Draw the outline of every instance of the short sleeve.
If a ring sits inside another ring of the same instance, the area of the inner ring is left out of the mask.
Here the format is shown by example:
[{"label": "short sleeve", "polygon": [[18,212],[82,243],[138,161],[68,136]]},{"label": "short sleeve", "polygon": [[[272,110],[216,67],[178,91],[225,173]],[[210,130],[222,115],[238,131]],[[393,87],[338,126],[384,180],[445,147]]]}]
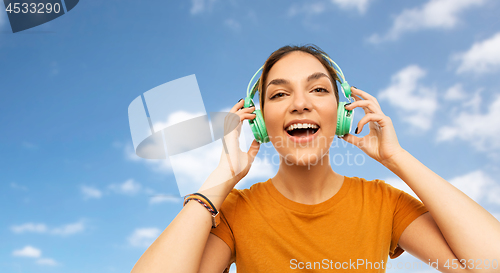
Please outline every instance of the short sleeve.
[{"label": "short sleeve", "polygon": [[236,189],[233,189],[229,195],[226,198],[221,207],[219,211],[220,217],[220,221],[219,225],[215,228],[211,228],[211,233],[215,235],[221,239],[230,247],[231,251],[231,255],[230,264],[234,262],[236,257],[235,248],[235,242],[233,233],[231,227],[231,221],[233,218],[234,213],[239,194],[238,194]]},{"label": "short sleeve", "polygon": [[399,239],[402,234],[408,225],[410,225],[413,221],[426,212],[428,212],[428,210],[422,202],[409,194],[403,191],[396,189],[400,192],[398,198],[397,198],[393,216],[393,225],[390,248],[389,255],[391,259],[394,259],[401,255],[404,251],[401,247],[398,246]]}]

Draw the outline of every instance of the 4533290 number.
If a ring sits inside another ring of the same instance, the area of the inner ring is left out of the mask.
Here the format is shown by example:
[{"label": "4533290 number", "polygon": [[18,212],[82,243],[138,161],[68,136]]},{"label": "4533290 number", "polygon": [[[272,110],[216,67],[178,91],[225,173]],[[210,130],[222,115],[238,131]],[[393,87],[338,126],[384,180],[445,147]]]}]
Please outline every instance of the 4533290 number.
[{"label": "4533290 number", "polygon": [[6,6],[6,11],[9,13],[60,13],[61,11],[61,5],[58,3],[53,4],[49,3],[9,3],[7,7]]}]

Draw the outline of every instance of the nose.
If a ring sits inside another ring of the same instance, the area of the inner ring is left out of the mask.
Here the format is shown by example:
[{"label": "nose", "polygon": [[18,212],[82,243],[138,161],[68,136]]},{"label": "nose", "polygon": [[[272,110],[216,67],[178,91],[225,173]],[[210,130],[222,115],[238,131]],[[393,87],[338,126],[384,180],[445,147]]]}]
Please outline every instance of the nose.
[{"label": "nose", "polygon": [[312,109],[312,104],[310,100],[307,96],[305,92],[294,92],[292,96],[292,102],[290,106],[290,111],[293,112],[303,113],[305,111],[311,111]]}]

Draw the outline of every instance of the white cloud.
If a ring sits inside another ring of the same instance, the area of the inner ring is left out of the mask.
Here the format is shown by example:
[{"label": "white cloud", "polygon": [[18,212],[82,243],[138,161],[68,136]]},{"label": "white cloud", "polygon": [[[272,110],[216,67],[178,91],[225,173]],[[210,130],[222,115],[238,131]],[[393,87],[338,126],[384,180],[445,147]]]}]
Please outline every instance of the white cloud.
[{"label": "white cloud", "polygon": [[329,0],[333,3],[337,5],[341,8],[347,10],[353,9],[357,9],[360,14],[364,14],[366,11],[371,0]]},{"label": "white cloud", "polygon": [[127,239],[131,246],[145,248],[149,247],[161,233],[160,229],[156,228],[139,228],[134,231],[132,235],[130,235]]},{"label": "white cloud", "polygon": [[406,122],[421,130],[427,130],[431,128],[432,120],[437,107],[436,89],[424,86],[418,82],[426,75],[426,71],[416,65],[411,65],[401,70],[391,77],[391,84],[377,95],[380,101],[386,100],[394,107],[398,109],[402,114],[402,119]]},{"label": "white cloud", "polygon": [[[446,180],[450,183],[463,192],[472,199],[478,203],[490,203],[500,205],[500,184],[496,183],[494,179],[481,170],[477,170]],[[387,183],[395,187],[408,193],[414,197],[420,200],[418,197],[404,181],[397,177],[391,177],[384,180]]]},{"label": "white cloud", "polygon": [[231,29],[235,31],[240,31],[241,29],[241,24],[237,21],[235,19],[229,18],[224,21],[224,25]]},{"label": "white cloud", "polygon": [[55,76],[59,74],[59,69],[60,71],[58,63],[56,61],[52,61],[50,65],[50,76]]},{"label": "white cloud", "polygon": [[368,40],[373,43],[378,43],[389,40],[397,40],[404,32],[415,31],[425,29],[453,29],[459,22],[459,16],[466,11],[468,11],[473,7],[482,5],[488,0],[430,0],[422,6],[410,9],[403,10],[400,14],[395,17],[392,27],[386,34],[381,36],[377,34],[372,35]]},{"label": "white cloud", "polygon": [[167,120],[164,122],[156,122],[152,125],[156,133],[157,132],[164,129],[169,126],[173,125],[195,118],[206,115],[204,114],[206,113],[198,112],[194,113],[192,112],[180,111],[176,111],[168,116]]},{"label": "white cloud", "polygon": [[126,159],[131,161],[138,162],[145,164],[150,168],[155,171],[159,173],[169,174],[172,173],[170,161],[167,157],[167,159],[147,159],[139,157],[135,152],[133,145],[131,142],[130,142],[123,146],[124,150],[123,149],[124,153]]},{"label": "white cloud", "polygon": [[315,15],[320,14],[326,11],[326,7],[324,3],[322,2],[317,2],[315,3],[302,3],[302,5],[294,4],[288,9],[288,16],[292,17],[297,15],[301,15],[303,14],[307,16]]},{"label": "white cloud", "polygon": [[[273,166],[273,162],[266,156],[263,158],[257,156],[254,161],[248,173],[235,187],[237,189],[241,189],[248,188],[254,183],[264,178],[268,178],[274,176],[279,166],[276,164],[276,170]],[[277,152],[272,153],[276,156],[273,158],[278,158]],[[260,181],[263,182],[265,181]]]},{"label": "white cloud", "polygon": [[30,142],[24,141],[23,140],[22,145],[23,147],[28,150],[35,150],[39,148],[38,145],[35,144]]},{"label": "white cloud", "polygon": [[[304,2],[301,4],[293,4],[288,10],[287,14],[291,17],[298,15],[302,15],[311,16],[324,13],[331,7],[324,2]],[[361,14],[365,13],[371,0],[329,0],[332,4],[337,6],[341,9],[346,10],[352,10],[352,9],[356,10]]]},{"label": "white cloud", "polygon": [[151,197],[149,202],[150,204],[154,204],[165,203],[165,202],[170,203],[178,203],[182,202],[183,199],[178,196],[168,195],[163,195],[159,194]]},{"label": "white cloud", "polygon": [[128,180],[121,184],[112,184],[108,186],[108,188],[115,192],[119,194],[134,195],[140,192],[142,188],[141,184],[140,184],[136,182],[132,179],[128,179]]},{"label": "white cloud", "polygon": [[[202,147],[172,156],[165,160],[148,160],[140,158],[136,155],[131,144],[125,145],[125,156],[133,161],[146,163],[149,167],[155,171],[168,174],[174,174],[181,195],[197,191],[203,183],[216,168],[219,162],[223,147],[221,139],[216,141]],[[246,181],[255,178],[268,177],[275,173],[272,166],[269,164],[269,160],[259,160],[257,157],[250,171],[244,179]],[[240,148],[244,151],[248,151],[248,147],[253,139],[253,135],[248,122],[244,122],[240,138]],[[155,124],[155,130],[163,128],[169,124],[181,122],[189,118],[190,116],[195,117],[200,116],[199,114],[193,115],[187,115],[190,113],[183,113],[177,112],[176,114],[168,117],[167,122]],[[150,199],[150,203],[160,203],[161,198]],[[230,109],[223,109],[217,112],[228,113]],[[239,181],[238,186],[244,185],[245,181]]]},{"label": "white cloud", "polygon": [[17,226],[11,226],[11,231],[18,234],[27,233],[33,233],[50,234],[64,236],[70,235],[82,232],[86,229],[83,219],[78,222],[72,223],[64,225],[63,226],[50,229],[45,224],[41,223],[27,223]]},{"label": "white cloud", "polygon": [[500,204],[500,200],[498,200],[500,191],[500,185],[495,182],[496,181],[481,170],[477,170],[454,178],[448,181],[467,195],[472,199],[478,203],[483,200],[491,203]]},{"label": "white cloud", "polygon": [[465,108],[460,112],[458,114],[454,115],[450,125],[443,126],[438,130],[437,137],[437,142],[450,141],[455,139],[459,139],[470,143],[480,151],[492,151],[500,148],[500,138],[497,137],[500,133],[500,95],[498,95],[492,99],[492,103],[486,108],[486,113],[481,113],[479,108],[477,106],[480,99],[472,100],[472,104],[476,107],[469,108]]},{"label": "white cloud", "polygon": [[[168,149],[164,147],[165,142],[161,137],[159,140],[142,143],[139,153],[142,157],[139,157],[131,144],[124,145],[126,158],[133,161],[143,162],[149,165],[158,172],[171,173],[171,167],[168,159],[147,159],[150,158],[158,158],[158,150],[163,149],[168,156]],[[153,123],[154,132],[158,132],[172,125],[176,124],[195,118],[202,116],[205,116],[205,113],[199,112],[176,111],[168,116],[164,121],[157,121]],[[192,143],[189,139],[185,139],[185,142],[181,143],[175,143],[179,145],[184,144],[188,146]],[[197,137],[196,135],[192,135],[193,139]],[[181,149],[181,147],[177,147],[175,148]]]},{"label": "white cloud", "polygon": [[18,257],[39,258],[36,260],[36,264],[43,265],[55,266],[59,264],[54,260],[50,258],[41,258],[42,252],[41,250],[36,248],[29,245],[27,247],[26,245],[23,249],[15,250],[13,251],[12,255]]},{"label": "white cloud", "polygon": [[12,232],[20,234],[23,233],[28,232],[39,233],[43,233],[47,232],[48,229],[46,225],[44,224],[27,223],[22,225],[16,226],[12,226],[11,229]]},{"label": "white cloud", "polygon": [[457,54],[452,58],[460,62],[460,63],[457,69],[457,73],[467,73],[469,72],[479,74],[484,74],[493,72],[497,71],[500,66],[500,31],[492,37],[483,41],[478,42],[473,44],[471,48],[467,51],[462,53]]},{"label": "white cloud", "polygon": [[[85,191],[81,190],[88,195],[93,198],[100,198],[104,193],[108,195],[113,194],[118,194],[131,196],[135,196],[141,194],[145,194],[151,196],[148,204],[154,204],[168,202],[179,202],[182,200],[177,197],[170,195],[165,195],[159,194],[154,190],[150,188],[144,186],[137,182],[133,179],[129,179],[121,183],[111,184],[107,186],[107,191],[103,192],[97,189],[89,187],[82,187]],[[139,161],[150,163],[149,165],[156,171],[163,172],[169,171],[170,173],[170,168],[167,168],[158,164],[158,160],[148,160],[137,157]],[[126,157],[130,156],[131,152],[134,156],[132,144],[128,143],[125,147],[125,151]],[[121,144],[114,143],[117,147],[115,148],[122,148]],[[77,225],[72,226],[77,229],[78,225]],[[163,162],[166,160],[162,160]]]},{"label": "white cloud", "polygon": [[384,180],[386,183],[391,185],[396,188],[401,190],[411,195],[417,199],[420,200],[420,199],[413,191],[404,181],[397,177],[391,177]]},{"label": "white cloud", "polygon": [[191,1],[192,5],[190,11],[191,14],[193,15],[200,14],[207,11],[211,11],[212,8],[216,0],[193,0]]},{"label": "white cloud", "polygon": [[466,97],[465,92],[463,89],[463,88],[462,84],[455,84],[447,90],[444,96],[444,99],[447,100],[461,100],[465,98]]},{"label": "white cloud", "polygon": [[43,265],[55,266],[59,264],[54,260],[50,258],[41,258],[43,259],[39,259],[35,262],[38,264]]},{"label": "white cloud", "polygon": [[26,246],[22,249],[18,250],[14,250],[12,254],[13,256],[22,257],[39,258],[41,255],[41,250],[28,245],[29,246]]},{"label": "white cloud", "polygon": [[[187,152],[170,157],[173,170],[179,190],[181,196],[197,191],[203,184],[209,176],[217,167],[220,160],[223,148],[222,141],[220,140],[188,152]],[[267,178],[275,174],[274,168],[267,158],[262,159],[257,156],[253,163],[248,174],[237,184],[236,188],[244,188],[249,183],[253,183],[258,178]],[[240,149],[245,152],[248,151],[250,143],[255,139],[247,122],[242,127],[240,139]],[[196,172],[191,171],[196,169]]]},{"label": "white cloud", "polygon": [[11,185],[11,188],[16,189],[22,190],[25,191],[29,189],[26,186],[20,185],[14,182],[13,182],[9,185]]},{"label": "white cloud", "polygon": [[55,228],[50,231],[50,233],[56,235],[65,236],[83,232],[85,229],[85,225],[83,221],[79,221],[79,222],[68,224],[61,227]]},{"label": "white cloud", "polygon": [[99,190],[93,187],[83,185],[80,189],[84,197],[84,199],[89,199],[94,198],[98,199],[102,197],[102,192]]},{"label": "white cloud", "polygon": [[204,8],[205,2],[204,0],[192,0],[192,4],[190,12],[192,13],[190,14],[197,14],[203,12]]}]

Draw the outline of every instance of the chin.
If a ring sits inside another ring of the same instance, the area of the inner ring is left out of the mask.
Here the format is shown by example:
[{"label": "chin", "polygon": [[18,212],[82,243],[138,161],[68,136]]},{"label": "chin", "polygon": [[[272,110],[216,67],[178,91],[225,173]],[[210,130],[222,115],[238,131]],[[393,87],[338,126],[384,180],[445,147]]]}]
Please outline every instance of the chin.
[{"label": "chin", "polygon": [[328,150],[326,149],[317,149],[319,148],[311,149],[302,149],[286,149],[286,151],[278,151],[284,163],[289,166],[293,165],[302,166],[314,166],[318,165],[327,164],[328,156],[327,158]]}]

